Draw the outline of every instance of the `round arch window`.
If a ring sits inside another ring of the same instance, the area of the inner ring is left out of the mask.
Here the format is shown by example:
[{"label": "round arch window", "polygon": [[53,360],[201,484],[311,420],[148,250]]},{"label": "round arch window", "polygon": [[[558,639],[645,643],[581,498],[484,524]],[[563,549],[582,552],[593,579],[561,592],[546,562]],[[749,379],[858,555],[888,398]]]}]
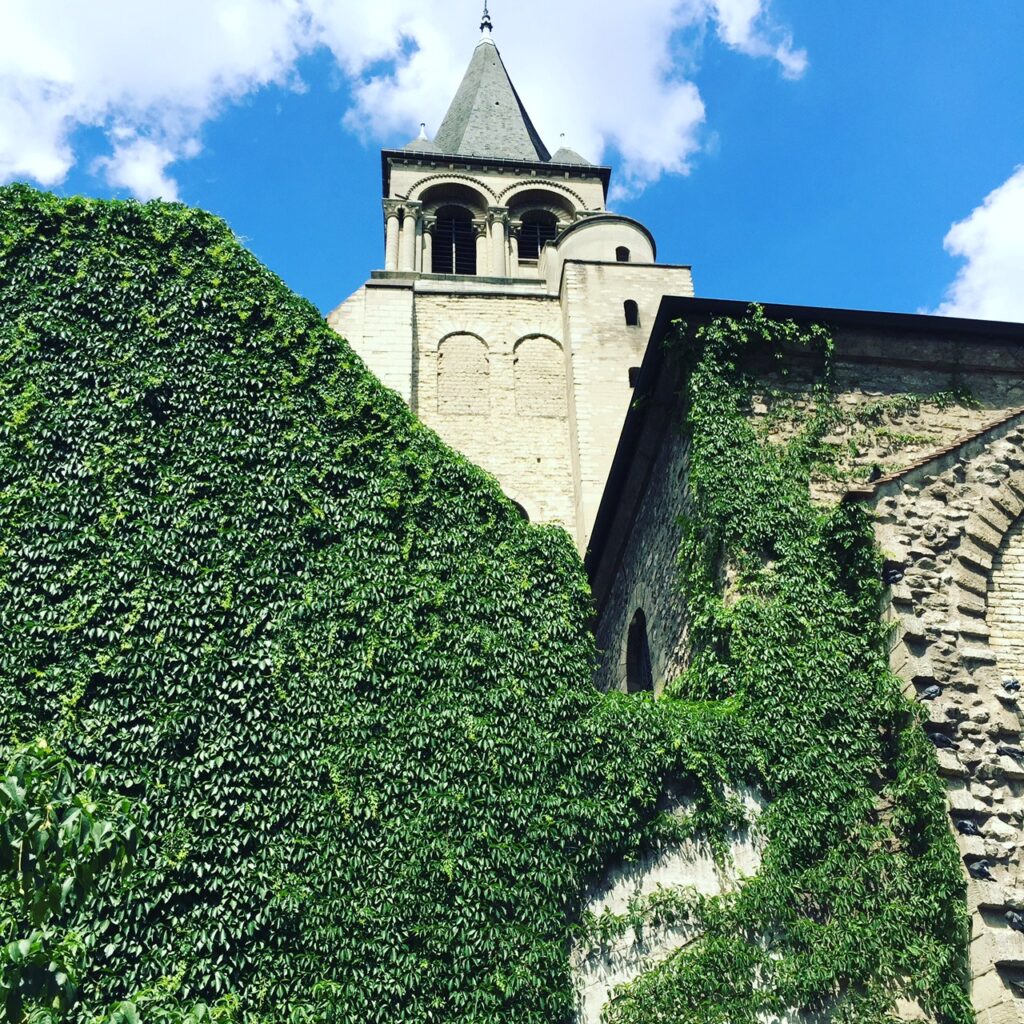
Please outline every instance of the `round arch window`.
[{"label": "round arch window", "polygon": [[519,260],[538,261],[543,246],[554,239],[557,233],[557,220],[554,214],[540,210],[525,212],[522,217],[519,235]]},{"label": "round arch window", "polygon": [[646,617],[642,609],[636,612],[628,631],[626,658],[626,688],[628,693],[653,692],[654,686],[652,663],[648,638]]},{"label": "round arch window", "polygon": [[476,242],[472,214],[468,209],[458,206],[441,207],[437,214],[432,247],[431,272],[437,274],[475,275],[477,271]]}]

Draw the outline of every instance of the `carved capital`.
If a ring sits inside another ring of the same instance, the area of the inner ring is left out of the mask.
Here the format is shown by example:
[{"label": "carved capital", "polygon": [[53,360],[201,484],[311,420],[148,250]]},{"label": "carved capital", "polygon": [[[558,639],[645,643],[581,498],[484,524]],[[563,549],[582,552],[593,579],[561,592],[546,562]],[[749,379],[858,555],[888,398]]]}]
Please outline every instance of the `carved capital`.
[{"label": "carved capital", "polygon": [[395,199],[383,199],[383,205],[384,213],[386,218],[395,217],[399,217],[403,206],[403,201]]},{"label": "carved capital", "polygon": [[507,226],[509,222],[509,209],[506,207],[488,207],[487,216],[488,224],[501,223]]}]

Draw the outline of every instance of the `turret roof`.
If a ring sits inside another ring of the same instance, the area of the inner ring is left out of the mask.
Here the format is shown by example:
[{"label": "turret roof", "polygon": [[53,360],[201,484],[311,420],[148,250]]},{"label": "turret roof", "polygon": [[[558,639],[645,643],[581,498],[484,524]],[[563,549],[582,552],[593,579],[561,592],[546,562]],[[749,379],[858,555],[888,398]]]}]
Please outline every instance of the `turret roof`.
[{"label": "turret roof", "polygon": [[475,51],[461,85],[433,141],[440,151],[447,154],[550,163],[551,156],[534,126],[513,85],[496,46],[486,33]]}]

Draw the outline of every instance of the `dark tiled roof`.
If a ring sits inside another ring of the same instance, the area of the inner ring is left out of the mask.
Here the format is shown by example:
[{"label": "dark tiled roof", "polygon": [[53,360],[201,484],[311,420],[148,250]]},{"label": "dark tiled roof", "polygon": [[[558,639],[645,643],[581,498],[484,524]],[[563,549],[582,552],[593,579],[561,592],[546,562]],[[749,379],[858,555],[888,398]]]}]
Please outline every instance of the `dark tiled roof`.
[{"label": "dark tiled roof", "polygon": [[477,47],[465,76],[434,141],[439,150],[446,154],[520,160],[534,163],[551,161],[551,156],[532,123],[510,79],[497,48],[489,38],[485,38]]},{"label": "dark tiled roof", "polygon": [[551,159],[553,163],[560,164],[573,164],[578,165],[591,166],[590,162],[573,150],[566,147],[561,147],[554,155]]}]

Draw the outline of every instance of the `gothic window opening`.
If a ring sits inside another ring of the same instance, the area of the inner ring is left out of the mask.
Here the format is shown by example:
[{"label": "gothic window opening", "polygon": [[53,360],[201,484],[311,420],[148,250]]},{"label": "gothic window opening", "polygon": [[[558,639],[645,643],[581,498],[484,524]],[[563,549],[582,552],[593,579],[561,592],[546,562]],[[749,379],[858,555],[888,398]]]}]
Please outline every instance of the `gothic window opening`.
[{"label": "gothic window opening", "polygon": [[631,258],[631,253],[629,248],[622,246],[616,248],[616,258],[617,262],[626,263],[630,262]]},{"label": "gothic window opening", "polygon": [[653,692],[654,686],[652,664],[648,639],[646,616],[641,608],[636,613],[630,626],[627,639],[626,670],[626,688],[628,693]]},{"label": "gothic window opening", "polygon": [[453,206],[442,208],[437,215],[433,239],[431,272],[437,274],[477,275],[476,240],[472,215],[468,209]]},{"label": "gothic window opening", "polygon": [[519,235],[519,259],[525,261],[537,261],[545,244],[554,240],[557,233],[557,218],[552,214],[545,211],[530,211],[523,215]]},{"label": "gothic window opening", "polygon": [[627,326],[632,327],[640,327],[639,311],[637,302],[633,300],[627,300],[624,304],[625,321]]}]

